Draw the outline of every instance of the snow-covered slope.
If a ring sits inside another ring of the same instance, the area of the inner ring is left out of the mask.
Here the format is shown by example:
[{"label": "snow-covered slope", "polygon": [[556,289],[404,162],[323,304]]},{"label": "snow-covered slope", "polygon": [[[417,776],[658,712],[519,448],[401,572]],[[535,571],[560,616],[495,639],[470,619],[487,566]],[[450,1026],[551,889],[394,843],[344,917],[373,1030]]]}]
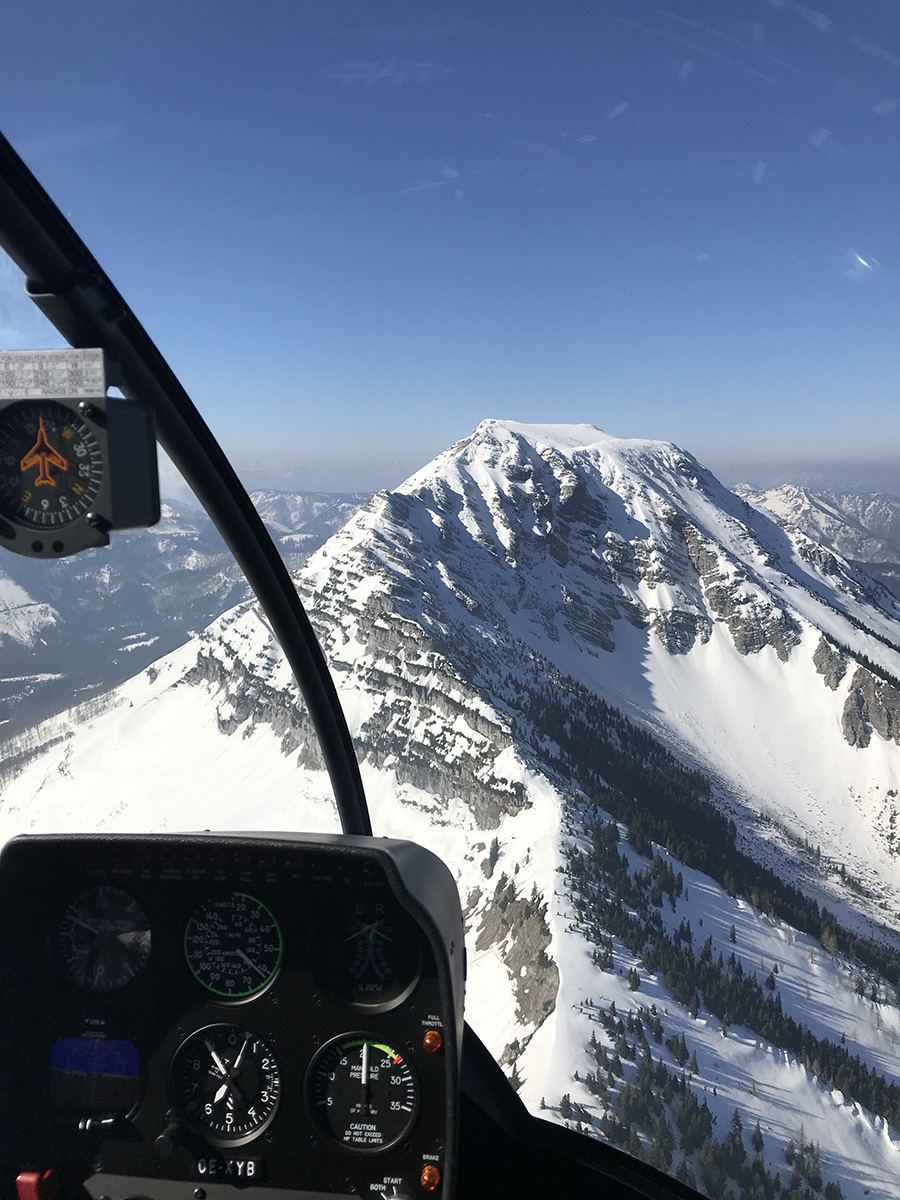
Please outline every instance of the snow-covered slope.
[{"label": "snow-covered slope", "polygon": [[[607,1101],[580,1083],[600,1062],[590,1035],[640,1043],[634,1014],[654,1003],[663,1038],[650,1048],[679,1071],[668,1041],[684,1035],[699,1064],[691,1088],[717,1118],[720,1141],[734,1108],[763,1126],[765,1164],[788,1175],[782,1155],[801,1124],[831,1170],[853,1155],[856,1166],[840,1175],[845,1196],[891,1195],[898,1164],[888,1121],[900,1122],[888,1082],[874,1099],[858,1080],[854,1057],[893,1078],[892,1039],[900,1028],[893,992],[900,886],[894,847],[900,767],[900,607],[886,591],[835,554],[759,512],[725,489],[688,453],[668,444],[610,438],[590,426],[536,427],[489,420],[394,491],[375,496],[296,575],[332,667],[360,754],[376,832],[421,840],[455,869],[469,922],[469,1016],[492,1050],[521,1078],[527,1099],[597,1132],[640,1079],[637,1062],[606,1081]],[[321,828],[333,821],[317,746],[277,648],[256,606],[243,604],[115,692],[5,744],[2,835],[37,828]],[[735,953],[760,994],[731,1012],[725,986],[704,975],[695,1004],[661,960],[662,946],[695,946],[698,972],[707,935],[715,955]],[[627,878],[600,852],[614,820],[628,837]],[[633,1027],[609,1035],[599,1012],[613,999]],[[763,869],[768,865],[836,913],[838,924]],[[651,875],[667,866],[683,876],[681,891],[654,888]],[[651,1153],[653,1133],[634,1116],[635,1150]],[[675,1120],[676,1091],[653,1120]],[[846,930],[864,933],[883,947],[860,945]],[[695,1145],[684,1170],[702,1169]],[[808,1029],[796,1038],[784,1014]]]}]

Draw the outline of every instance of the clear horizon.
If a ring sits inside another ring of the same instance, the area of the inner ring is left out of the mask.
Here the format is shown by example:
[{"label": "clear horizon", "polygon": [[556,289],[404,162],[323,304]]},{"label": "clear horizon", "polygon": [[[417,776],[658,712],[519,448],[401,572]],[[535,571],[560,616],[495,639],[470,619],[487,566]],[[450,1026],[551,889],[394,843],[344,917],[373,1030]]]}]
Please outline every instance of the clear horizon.
[{"label": "clear horizon", "polygon": [[[657,7],[644,0],[505,7],[423,5],[391,0],[379,6],[273,3],[264,22],[245,2],[224,0],[211,23],[206,6],[163,0],[151,9],[50,0],[17,9],[7,23],[0,89],[0,126],[115,281],[249,484],[347,492],[393,486],[490,415],[530,422],[590,422],[615,435],[678,442],[727,481],[767,486],[782,480],[900,492],[899,234],[894,213],[900,173],[900,36],[884,3],[838,0],[819,11],[785,0],[749,0],[737,13],[709,0]],[[19,273],[0,260],[0,349],[61,344],[21,293]]]}]

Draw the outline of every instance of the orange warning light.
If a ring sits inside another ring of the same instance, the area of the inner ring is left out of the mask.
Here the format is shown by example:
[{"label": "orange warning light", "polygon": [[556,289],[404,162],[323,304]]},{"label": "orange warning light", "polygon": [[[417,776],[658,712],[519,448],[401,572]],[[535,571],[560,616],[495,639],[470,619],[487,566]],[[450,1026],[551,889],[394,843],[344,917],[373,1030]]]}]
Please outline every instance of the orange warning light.
[{"label": "orange warning light", "polygon": [[426,1052],[430,1053],[434,1053],[441,1049],[443,1042],[441,1033],[435,1029],[430,1029],[424,1034],[423,1041],[423,1046]]},{"label": "orange warning light", "polygon": [[431,1191],[435,1190],[440,1182],[440,1171],[435,1165],[426,1165],[422,1170],[420,1177],[421,1186],[426,1190]]}]

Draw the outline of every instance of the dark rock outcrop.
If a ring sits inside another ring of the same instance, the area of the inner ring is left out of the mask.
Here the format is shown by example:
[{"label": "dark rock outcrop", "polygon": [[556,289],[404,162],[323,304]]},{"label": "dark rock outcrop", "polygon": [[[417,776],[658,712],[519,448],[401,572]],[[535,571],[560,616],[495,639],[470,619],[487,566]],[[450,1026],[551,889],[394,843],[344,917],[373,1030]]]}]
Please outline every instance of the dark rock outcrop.
[{"label": "dark rock outcrop", "polygon": [[891,740],[900,745],[900,691],[885,680],[880,679],[863,667],[858,667],[851,681],[850,690],[842,716],[842,728],[845,738],[850,744],[861,748],[869,745],[872,730],[885,740]]},{"label": "dark rock outcrop", "polygon": [[822,675],[827,686],[832,690],[836,690],[847,670],[847,658],[823,634],[813,655],[813,662],[818,672]]}]

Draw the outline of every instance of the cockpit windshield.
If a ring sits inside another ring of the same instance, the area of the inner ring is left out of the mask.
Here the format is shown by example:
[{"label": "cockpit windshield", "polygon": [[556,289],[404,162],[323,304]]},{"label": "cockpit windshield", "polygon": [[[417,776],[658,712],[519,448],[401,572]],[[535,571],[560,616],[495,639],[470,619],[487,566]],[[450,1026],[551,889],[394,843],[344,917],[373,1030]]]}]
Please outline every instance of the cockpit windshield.
[{"label": "cockpit windshield", "polygon": [[[900,360],[898,348],[900,25],[890,0],[810,6],[785,0],[456,5],[330,3],[118,6],[21,6],[6,33],[0,92],[3,132],[109,275],[194,401],[248,493],[313,624],[349,727],[375,835],[420,842],[451,868],[467,925],[466,1017],[533,1115],[617,1147],[716,1200],[890,1199],[900,1176]],[[161,519],[70,557],[0,554],[0,842],[22,833],[337,832],[330,759],[267,610],[188,481],[160,449]],[[68,341],[25,295],[23,270],[0,251],[0,351],[60,350]],[[7,493],[31,469],[35,491],[55,488],[52,432],[39,423],[29,466],[0,426],[0,551]],[[13,393],[0,358],[0,412]]]}]

